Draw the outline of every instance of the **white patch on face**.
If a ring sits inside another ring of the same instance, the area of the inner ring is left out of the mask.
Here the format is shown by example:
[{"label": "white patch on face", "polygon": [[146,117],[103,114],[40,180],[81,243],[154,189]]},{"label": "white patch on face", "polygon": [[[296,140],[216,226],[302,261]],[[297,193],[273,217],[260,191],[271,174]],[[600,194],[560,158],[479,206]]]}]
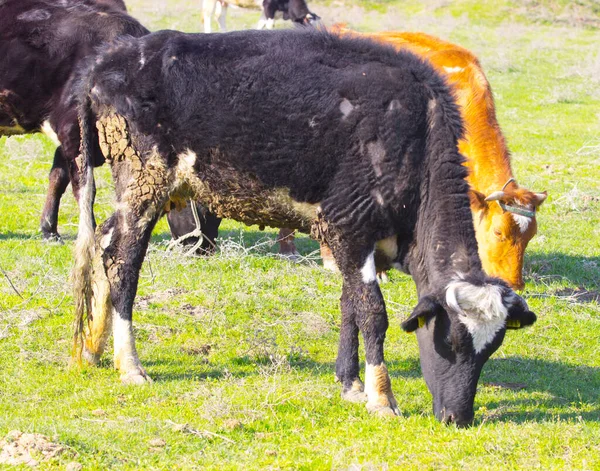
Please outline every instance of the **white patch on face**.
[{"label": "white patch on face", "polygon": [[139,60],[140,66],[140,70],[145,64],[146,60],[144,55],[144,51],[142,49],[140,52],[140,62]]},{"label": "white patch on face", "polygon": [[[525,233],[527,230],[532,220],[531,218],[523,215],[517,214],[510,212],[513,219],[519,227],[521,233]],[[531,205],[525,205],[517,199],[515,199],[515,203],[520,206],[524,207],[531,211],[533,211],[534,208],[531,207]]]},{"label": "white patch on face", "polygon": [[45,121],[44,121],[41,127],[41,132],[51,139],[55,145],[59,146],[60,142],[57,135],[53,129],[52,128],[49,121],[47,120]]},{"label": "white patch on face", "polygon": [[458,313],[460,322],[464,324],[471,335],[473,340],[473,346],[476,353],[480,353],[495,337],[498,331],[505,325],[508,312],[503,303],[501,286],[492,285],[476,286],[465,281],[453,281],[448,285],[446,293],[446,304]]},{"label": "white patch on face", "polygon": [[376,250],[384,254],[388,259],[393,260],[397,257],[398,253],[397,236],[392,236],[385,239],[381,240],[376,243]]},{"label": "white patch on face", "polygon": [[463,70],[463,69],[464,68],[456,66],[458,67],[443,67],[446,73],[450,74],[460,72]]},{"label": "white patch on face", "polygon": [[348,99],[344,98],[340,104],[340,110],[343,116],[343,119],[347,118],[352,111],[356,108],[352,104]]},{"label": "white patch on face", "polygon": [[361,270],[362,277],[364,284],[368,284],[372,282],[376,282],[377,278],[375,265],[374,252],[372,252],[367,258]]},{"label": "white patch on face", "polygon": [[525,233],[527,230],[531,222],[531,218],[519,214],[511,213],[510,213],[513,219],[519,227],[521,233]]}]

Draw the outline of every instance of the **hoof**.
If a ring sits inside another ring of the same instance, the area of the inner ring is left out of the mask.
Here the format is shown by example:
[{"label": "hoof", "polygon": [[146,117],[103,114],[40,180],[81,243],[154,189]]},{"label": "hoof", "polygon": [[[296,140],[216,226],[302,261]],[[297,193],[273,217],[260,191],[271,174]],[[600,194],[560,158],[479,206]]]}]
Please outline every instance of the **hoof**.
[{"label": "hoof", "polygon": [[377,273],[377,279],[379,283],[380,284],[384,284],[389,283],[389,278],[386,272],[379,272],[381,273]]},{"label": "hoof", "polygon": [[138,369],[121,375],[120,379],[121,379],[122,384],[129,385],[138,385],[151,384],[153,381],[146,373],[142,368]]},{"label": "hoof", "polygon": [[365,403],[369,400],[365,392],[363,391],[349,390],[345,392],[342,391],[341,395],[342,399],[354,403]]},{"label": "hoof", "polygon": [[89,364],[93,366],[95,366],[99,363],[101,356],[100,354],[96,354],[92,353],[86,348],[84,346],[82,354],[82,358]]},{"label": "hoof", "polygon": [[64,243],[61,237],[58,233],[54,232],[46,232],[42,231],[42,238],[44,242],[53,244],[64,245]]},{"label": "hoof", "polygon": [[339,268],[333,258],[329,259],[328,259],[323,258],[323,268],[330,271],[334,272],[339,273]]},{"label": "hoof", "polygon": [[284,259],[292,262],[296,262],[300,261],[301,257],[299,253],[296,251],[293,252],[279,253],[279,256]]},{"label": "hoof", "polygon": [[401,415],[400,411],[397,406],[386,406],[378,404],[370,404],[368,402],[366,406],[369,413],[384,417],[393,417]]}]

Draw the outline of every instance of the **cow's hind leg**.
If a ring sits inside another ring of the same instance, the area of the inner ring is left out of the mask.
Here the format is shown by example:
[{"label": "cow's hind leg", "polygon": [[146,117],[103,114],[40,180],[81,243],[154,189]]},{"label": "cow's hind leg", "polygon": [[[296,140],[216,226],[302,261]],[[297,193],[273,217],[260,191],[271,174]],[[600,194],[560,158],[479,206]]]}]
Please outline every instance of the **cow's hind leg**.
[{"label": "cow's hind leg", "polygon": [[114,366],[121,374],[121,379],[123,383],[140,384],[151,381],[141,364],[136,349],[132,321],[132,315],[133,305],[137,289],[139,274],[147,249],[152,231],[160,215],[159,206],[145,207],[143,212],[139,206],[135,207],[130,203],[121,203],[120,207],[116,214],[114,230],[106,241],[103,256],[105,271],[110,287],[113,326],[114,346]]},{"label": "cow's hind leg", "polygon": [[365,345],[366,361],[364,392],[367,398],[367,410],[385,415],[398,415],[399,411],[391,387],[391,382],[384,360],[384,343],[388,322],[384,301],[377,281],[374,258],[374,245],[338,240],[330,246],[343,276],[343,289],[341,301],[342,319],[338,357],[336,364],[336,373],[343,386],[342,396],[349,400],[364,400],[362,385],[359,378],[358,353],[358,331],[362,333]]}]

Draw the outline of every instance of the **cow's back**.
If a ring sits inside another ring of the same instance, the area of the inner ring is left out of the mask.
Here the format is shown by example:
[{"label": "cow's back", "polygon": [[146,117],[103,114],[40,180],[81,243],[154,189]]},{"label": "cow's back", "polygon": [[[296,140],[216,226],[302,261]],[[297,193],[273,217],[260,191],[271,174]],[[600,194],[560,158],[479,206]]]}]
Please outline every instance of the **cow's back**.
[{"label": "cow's back", "polygon": [[[270,197],[282,187],[295,202],[322,205],[324,210],[343,218],[345,202],[362,198],[370,201],[374,198],[391,200],[413,197],[417,182],[406,175],[418,175],[424,153],[431,82],[448,93],[443,82],[429,65],[409,53],[400,53],[369,41],[344,39],[320,32],[249,32],[214,35],[186,35],[174,32],[161,32],[135,40],[125,41],[92,69],[87,87],[99,113],[108,105],[142,136],[152,136],[147,152],[154,146],[174,165],[183,160],[191,162],[195,171],[204,176],[215,199],[225,196],[236,189],[217,187],[225,181],[230,182],[238,175],[251,176],[235,183],[241,187],[235,199],[239,202],[258,191]],[[385,218],[387,209],[381,206],[372,208],[362,223],[371,223],[374,228]],[[380,179],[398,183],[387,187],[392,195],[372,195],[372,187]],[[268,221],[276,226],[284,223],[284,217],[279,221]]]},{"label": "cow's back", "polygon": [[4,58],[0,63],[0,120],[17,122],[26,131],[36,131],[51,110],[57,106],[61,91],[79,62],[94,52],[98,45],[112,40],[121,35],[142,35],[149,32],[134,19],[112,7],[94,5],[87,1],[54,2],[42,0],[8,0],[0,3],[0,56]]}]

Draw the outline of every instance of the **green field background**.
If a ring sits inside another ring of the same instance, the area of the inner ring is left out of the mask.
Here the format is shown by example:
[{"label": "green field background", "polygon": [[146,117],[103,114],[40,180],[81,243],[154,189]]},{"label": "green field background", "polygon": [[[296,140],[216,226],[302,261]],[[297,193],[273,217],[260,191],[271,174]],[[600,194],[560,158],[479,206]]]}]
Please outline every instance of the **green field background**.
[{"label": "green field background", "polygon": [[[73,310],[69,275],[78,219],[76,203],[69,189],[62,203],[59,226],[65,245],[42,243],[38,228],[54,146],[44,135],[0,137],[0,439],[13,430],[42,434],[66,450],[49,460],[40,455],[38,469],[63,469],[73,461],[88,469],[306,469],[364,470],[411,469],[600,469],[600,5],[596,0],[560,1],[383,0],[370,2],[334,0],[309,4],[329,24],[342,23],[361,31],[396,30],[423,31],[463,45],[478,54],[495,94],[498,117],[512,154],[513,169],[520,184],[550,194],[538,213],[538,235],[531,241],[526,255],[524,296],[539,320],[532,328],[508,333],[503,345],[484,368],[475,403],[475,425],[468,429],[440,425],[432,416],[431,397],[421,376],[416,338],[398,328],[417,301],[413,280],[395,271],[383,289],[391,322],[385,347],[393,386],[403,416],[395,418],[370,416],[363,406],[342,402],[333,374],[339,327],[340,275],[322,270],[317,244],[303,235],[297,239],[302,260],[296,264],[276,257],[275,229],[264,230],[225,220],[220,235],[218,255],[204,260],[167,250],[169,235],[164,220],[157,227],[142,271],[134,315],[140,358],[155,383],[140,387],[121,385],[108,353],[98,367],[69,367]],[[169,28],[193,32],[201,31],[200,0],[153,1],[129,0],[130,12],[153,30]],[[97,219],[102,221],[111,213],[114,193],[107,168],[98,169]],[[230,29],[253,28],[258,20],[259,12],[230,8]],[[276,27],[290,27],[281,20]]]}]

